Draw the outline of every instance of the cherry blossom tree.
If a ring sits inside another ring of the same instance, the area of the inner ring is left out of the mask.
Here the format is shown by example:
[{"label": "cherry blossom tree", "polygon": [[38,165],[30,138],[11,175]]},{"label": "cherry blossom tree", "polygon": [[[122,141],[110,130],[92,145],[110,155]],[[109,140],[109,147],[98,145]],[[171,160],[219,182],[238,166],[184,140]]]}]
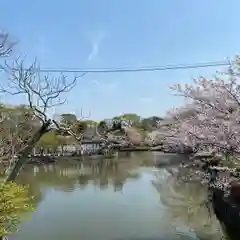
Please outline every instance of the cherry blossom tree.
[{"label": "cherry blossom tree", "polygon": [[212,79],[207,79],[203,77],[194,80],[194,84],[182,86],[179,83],[171,87],[176,93],[175,95],[183,97],[189,100],[191,104],[183,108],[176,109],[170,113],[171,117],[175,122],[175,123],[168,127],[168,136],[165,137],[169,141],[173,140],[187,146],[190,146],[195,152],[202,148],[207,148],[220,153],[233,156],[238,159],[240,152],[240,93],[239,74],[240,58],[237,57],[234,65],[230,65],[228,71],[223,73],[219,73]]},{"label": "cherry blossom tree", "polygon": [[[203,150],[212,153],[212,158],[200,165],[205,172],[195,171],[202,175],[203,182],[207,181],[209,188],[217,188],[222,190],[226,193],[233,193],[236,198],[240,199],[240,186],[239,182],[240,176],[238,168],[235,166],[239,164],[240,156],[240,67],[240,58],[236,56],[236,61],[228,67],[227,71],[223,72],[217,72],[216,76],[211,79],[207,79],[203,77],[194,80],[194,84],[187,84],[184,86],[177,84],[171,87],[174,91],[175,95],[186,98],[189,102],[186,106],[173,110],[168,113],[168,118],[169,124],[162,126],[160,121],[159,128],[161,133],[164,133],[164,140],[166,145],[174,144],[183,147],[190,147],[194,154]],[[193,161],[194,166],[197,161]]]}]

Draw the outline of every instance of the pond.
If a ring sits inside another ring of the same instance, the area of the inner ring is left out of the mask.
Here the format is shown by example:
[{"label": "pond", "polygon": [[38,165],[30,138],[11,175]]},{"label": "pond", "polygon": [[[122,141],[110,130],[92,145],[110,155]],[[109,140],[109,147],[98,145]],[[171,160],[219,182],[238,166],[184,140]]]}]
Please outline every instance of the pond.
[{"label": "pond", "polygon": [[[54,165],[42,166],[36,166],[28,165],[19,176],[19,182],[30,185],[30,191],[35,197],[37,208],[30,218],[22,223],[19,228],[19,232],[9,238],[13,240],[64,240],[68,239],[75,240],[158,240],[190,239],[219,240],[221,236],[220,228],[217,221],[212,215],[211,219],[207,210],[200,202],[205,196],[204,190],[197,184],[178,184],[168,180],[169,173],[166,168],[157,169],[153,165],[153,160],[157,158],[150,153],[139,154],[128,154],[128,156],[121,156],[115,160],[100,161],[96,160],[85,160],[81,162],[65,161]],[[167,156],[159,155],[160,160]]]}]

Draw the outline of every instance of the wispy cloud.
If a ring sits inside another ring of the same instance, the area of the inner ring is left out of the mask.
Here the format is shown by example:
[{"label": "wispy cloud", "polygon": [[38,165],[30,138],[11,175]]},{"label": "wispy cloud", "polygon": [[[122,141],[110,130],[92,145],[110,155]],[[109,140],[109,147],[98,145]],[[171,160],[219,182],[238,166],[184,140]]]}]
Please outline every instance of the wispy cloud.
[{"label": "wispy cloud", "polygon": [[92,37],[91,44],[92,46],[91,51],[88,56],[87,59],[89,61],[93,60],[97,55],[98,55],[101,43],[102,43],[106,36],[106,33],[102,31],[102,32],[99,33]]}]

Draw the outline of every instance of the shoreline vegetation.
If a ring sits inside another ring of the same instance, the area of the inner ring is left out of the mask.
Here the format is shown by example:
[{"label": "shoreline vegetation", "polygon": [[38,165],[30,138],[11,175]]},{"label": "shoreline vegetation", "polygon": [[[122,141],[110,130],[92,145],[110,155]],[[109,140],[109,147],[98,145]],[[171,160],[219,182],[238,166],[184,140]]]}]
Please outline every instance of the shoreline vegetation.
[{"label": "shoreline vegetation", "polygon": [[[189,155],[190,162],[182,162],[180,167],[191,169],[191,176],[188,181],[198,181],[202,184],[207,186],[209,194],[208,204],[210,202],[215,214],[231,240],[239,240],[240,232],[240,171],[238,167],[240,152],[240,86],[238,82],[240,74],[240,58],[236,57],[234,62],[226,71],[219,73],[212,79],[201,78],[194,80],[193,84],[184,86],[177,84],[171,88],[176,96],[188,99],[188,104],[180,108],[171,110],[163,118],[154,116],[145,120],[135,114],[126,114],[98,122],[87,120],[90,116],[84,117],[82,113],[80,117],[67,113],[51,118],[48,114],[48,110],[64,103],[61,96],[69,92],[75,87],[77,79],[84,77],[86,73],[76,76],[66,81],[67,76],[62,74],[58,76],[42,75],[36,72],[37,61],[27,67],[24,61],[19,58],[14,61],[7,59],[12,52],[14,45],[7,33],[0,33],[0,58],[7,61],[1,61],[1,72],[6,75],[6,80],[0,88],[0,93],[12,96],[24,96],[27,101],[27,105],[12,106],[2,103],[0,107],[0,141],[1,145],[0,154],[0,161],[6,163],[6,178],[1,185],[2,189],[15,181],[31,155],[71,152],[76,155],[93,155],[97,153],[103,156],[114,156],[116,152],[151,151],[158,151]],[[10,222],[2,222],[1,228],[2,240]],[[86,139],[91,144],[95,145],[94,150],[86,148]]]}]

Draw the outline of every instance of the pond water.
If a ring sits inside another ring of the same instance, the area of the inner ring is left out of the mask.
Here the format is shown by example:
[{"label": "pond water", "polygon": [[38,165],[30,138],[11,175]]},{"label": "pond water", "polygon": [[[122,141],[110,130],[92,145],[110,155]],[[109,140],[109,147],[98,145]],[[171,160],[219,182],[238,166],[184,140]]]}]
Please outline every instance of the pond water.
[{"label": "pond water", "polygon": [[[30,191],[35,197],[36,210],[31,217],[20,225],[19,232],[9,239],[14,240],[64,240],[68,239],[75,240],[158,240],[190,239],[219,240],[221,235],[218,223],[214,217],[210,218],[207,209],[199,206],[206,193],[199,185],[179,184],[167,181],[169,174],[166,168],[156,169],[153,165],[153,159],[157,158],[149,153],[120,156],[118,160],[96,161],[85,160],[81,163],[76,161],[66,161],[54,165],[42,166],[27,166],[19,177],[19,182],[30,185]],[[166,157],[161,155],[160,159]]]}]

